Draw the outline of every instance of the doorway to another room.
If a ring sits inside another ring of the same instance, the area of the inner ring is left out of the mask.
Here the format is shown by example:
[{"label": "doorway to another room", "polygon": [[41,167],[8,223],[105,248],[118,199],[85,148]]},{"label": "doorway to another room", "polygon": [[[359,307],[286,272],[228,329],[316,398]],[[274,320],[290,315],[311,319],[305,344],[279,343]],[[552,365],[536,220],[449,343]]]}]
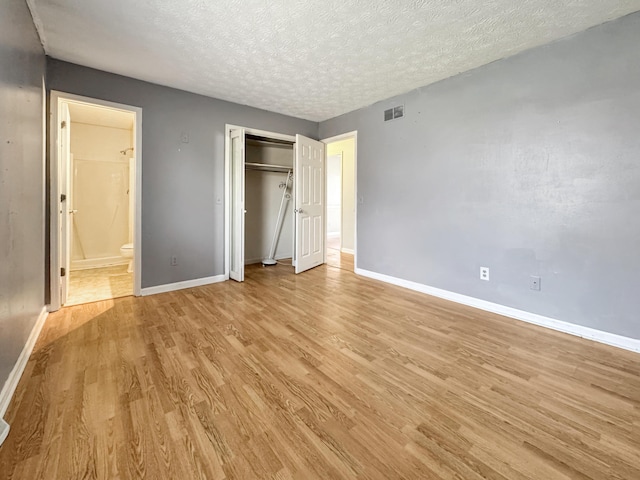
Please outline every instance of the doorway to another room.
[{"label": "doorway to another room", "polygon": [[105,102],[94,103],[89,99],[58,93],[52,100],[52,111],[58,116],[52,126],[52,168],[51,172],[52,208],[51,223],[52,309],[133,295],[139,288],[138,208],[139,200],[139,109]]},{"label": "doorway to another room", "polygon": [[327,158],[326,169],[327,212],[326,231],[326,264],[330,266],[354,271],[355,267],[356,211],[356,195],[355,191],[356,167],[356,132],[346,134],[323,140],[326,145]]}]

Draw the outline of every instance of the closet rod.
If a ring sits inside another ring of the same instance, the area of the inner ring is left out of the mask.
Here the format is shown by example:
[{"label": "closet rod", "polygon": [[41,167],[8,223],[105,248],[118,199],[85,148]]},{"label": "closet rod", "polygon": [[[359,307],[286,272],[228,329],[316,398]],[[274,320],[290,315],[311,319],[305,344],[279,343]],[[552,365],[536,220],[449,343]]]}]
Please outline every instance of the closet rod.
[{"label": "closet rod", "polygon": [[245,167],[248,169],[264,171],[280,172],[285,173],[293,169],[293,166],[285,166],[268,164],[260,163],[255,163],[245,162]]}]

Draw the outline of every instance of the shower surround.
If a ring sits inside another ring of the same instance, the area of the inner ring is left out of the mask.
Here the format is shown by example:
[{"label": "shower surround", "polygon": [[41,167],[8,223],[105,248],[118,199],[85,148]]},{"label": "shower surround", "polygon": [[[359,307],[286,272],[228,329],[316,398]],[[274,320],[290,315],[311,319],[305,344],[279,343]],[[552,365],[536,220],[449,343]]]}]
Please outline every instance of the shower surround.
[{"label": "shower surround", "polygon": [[76,212],[72,216],[71,270],[76,270],[128,263],[120,254],[120,247],[130,241],[129,164],[130,150],[125,154],[120,153],[133,143],[132,130],[85,124],[71,121],[71,150],[72,154],[71,171],[72,210]]}]

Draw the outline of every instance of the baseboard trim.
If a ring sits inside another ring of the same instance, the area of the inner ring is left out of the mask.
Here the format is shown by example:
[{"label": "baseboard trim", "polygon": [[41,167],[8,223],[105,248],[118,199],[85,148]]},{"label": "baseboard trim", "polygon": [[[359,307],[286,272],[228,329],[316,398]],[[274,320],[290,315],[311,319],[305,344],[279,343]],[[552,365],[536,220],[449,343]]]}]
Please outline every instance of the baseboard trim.
[{"label": "baseboard trim", "polygon": [[10,429],[9,424],[5,422],[1,417],[0,419],[0,446],[1,446],[8,435]]},{"label": "baseboard trim", "polygon": [[355,253],[353,249],[343,248],[341,248],[341,252],[344,253],[350,254],[354,255]]},{"label": "baseboard trim", "polygon": [[227,275],[223,274],[219,275],[174,283],[144,288],[141,291],[141,295],[145,296],[174,291],[188,288],[192,288],[221,282],[230,279]]},{"label": "baseboard trim", "polygon": [[71,262],[71,271],[76,271],[99,268],[121,265],[125,265],[129,263],[129,259],[121,256],[114,256],[112,257],[106,257],[89,259],[77,260]]},{"label": "baseboard trim", "polygon": [[45,323],[48,313],[47,308],[43,307],[21,352],[13,368],[0,393],[0,419],[4,416],[27,364],[36,342]]},{"label": "baseboard trim", "polygon": [[356,268],[354,273],[370,278],[455,302],[529,323],[588,339],[601,343],[636,352],[640,352],[640,339],[635,339],[551,318],[479,299],[449,291],[410,281],[362,269]]}]

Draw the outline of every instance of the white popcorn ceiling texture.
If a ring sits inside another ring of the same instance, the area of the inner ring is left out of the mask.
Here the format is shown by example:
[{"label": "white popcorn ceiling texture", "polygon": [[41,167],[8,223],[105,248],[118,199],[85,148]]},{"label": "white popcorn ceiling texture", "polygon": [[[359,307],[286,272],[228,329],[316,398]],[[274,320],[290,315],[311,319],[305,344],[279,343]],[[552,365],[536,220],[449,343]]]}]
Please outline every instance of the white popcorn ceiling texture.
[{"label": "white popcorn ceiling texture", "polygon": [[48,55],[63,60],[164,85],[310,120],[321,121],[414,89],[639,10],[640,0],[414,0],[410,1],[334,0],[219,0],[28,0]]}]

